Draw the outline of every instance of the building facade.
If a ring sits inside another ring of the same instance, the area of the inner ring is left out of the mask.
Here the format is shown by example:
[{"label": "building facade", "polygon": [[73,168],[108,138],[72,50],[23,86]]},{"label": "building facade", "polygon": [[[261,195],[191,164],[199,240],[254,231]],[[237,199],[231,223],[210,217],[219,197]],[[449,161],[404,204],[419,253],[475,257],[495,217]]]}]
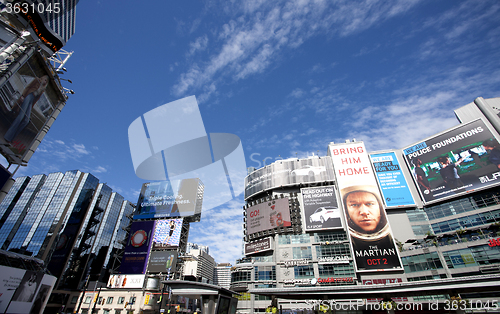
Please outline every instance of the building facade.
[{"label": "building facade", "polygon": [[230,289],[231,281],[231,269],[232,265],[229,263],[218,263],[215,268],[214,271],[214,284],[223,287],[227,289]]},{"label": "building facade", "polygon": [[52,304],[59,309],[70,293],[63,292],[82,288],[87,280],[106,282],[112,270],[114,261],[111,257],[123,248],[128,235],[125,229],[130,223],[130,215],[135,207],[91,174],[75,170],[64,173],[53,173],[18,178],[12,189],[0,205],[0,213],[3,223],[0,227],[0,244],[4,250],[35,257],[43,261],[50,273],[57,278],[54,288],[61,293],[53,294],[49,302],[49,308]]},{"label": "building facade", "polygon": [[[273,303],[270,297],[284,295],[300,301],[280,299],[278,303],[285,312],[319,310],[306,301],[315,292],[318,299],[329,299],[330,294],[347,289],[362,297],[345,300],[337,296],[337,301],[359,302],[358,311],[366,310],[369,305],[390,301],[381,293],[363,294],[363,287],[370,285],[389,287],[428,281],[429,288],[435,283],[454,279],[458,287],[461,278],[472,276],[485,281],[500,279],[500,192],[497,181],[500,176],[496,155],[500,157],[498,108],[500,107],[500,98],[479,100],[455,110],[460,125],[398,150],[367,153],[362,142],[349,140],[342,144],[329,143],[326,157],[313,156],[303,159],[280,160],[250,173],[246,178],[244,217],[245,243],[245,255],[232,269],[231,289],[242,293],[238,307],[238,313],[264,312]],[[441,308],[453,298],[477,300],[485,302],[498,294],[498,289],[480,290],[472,287],[459,293],[444,289],[431,293],[423,291],[392,298],[395,303],[415,303],[432,300],[441,303]]]},{"label": "building facade", "polygon": [[207,253],[208,247],[205,249],[191,249],[189,254],[192,258],[184,262],[183,275],[184,280],[188,280],[197,281],[205,283],[214,283],[214,277],[215,261],[213,257]]}]

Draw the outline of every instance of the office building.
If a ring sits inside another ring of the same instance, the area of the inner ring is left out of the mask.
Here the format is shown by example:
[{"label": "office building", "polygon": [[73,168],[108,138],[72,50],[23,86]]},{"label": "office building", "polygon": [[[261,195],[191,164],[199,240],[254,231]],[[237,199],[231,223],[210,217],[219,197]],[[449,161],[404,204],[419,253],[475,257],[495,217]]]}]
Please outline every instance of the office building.
[{"label": "office building", "polygon": [[59,292],[52,295],[48,306],[59,307],[66,302],[69,291],[82,288],[87,280],[106,282],[113,268],[117,268],[115,257],[122,251],[128,235],[126,229],[130,223],[130,217],[135,207],[121,196],[91,174],[75,170],[64,173],[59,172],[18,178],[9,193],[0,205],[1,224],[0,229],[0,244],[3,249],[41,259],[51,274],[58,278],[53,288]]},{"label": "office building", "polygon": [[218,263],[215,268],[214,271],[214,284],[223,287],[227,289],[230,289],[231,279],[231,269],[232,265],[229,263]]},{"label": "office building", "polygon": [[[242,293],[238,307],[240,313],[265,312],[275,296],[284,311],[291,312],[301,310],[354,310],[342,306],[355,302],[357,311],[380,309],[381,303],[394,305],[432,301],[442,312],[452,300],[471,300],[472,310],[486,311],[480,307],[499,293],[500,273],[500,171],[499,118],[500,98],[488,99],[477,98],[474,102],[455,110],[459,125],[400,149],[367,153],[363,142],[354,140],[343,143],[326,143],[328,156],[281,160],[249,173],[245,180],[244,231],[245,255],[232,269],[231,289]],[[304,300],[328,300],[314,303]]]},{"label": "office building", "polygon": [[188,242],[187,245],[186,252],[188,255],[191,251],[192,250],[201,250],[208,254],[209,254],[209,247],[207,246],[201,245],[194,243],[192,243]]},{"label": "office building", "polygon": [[201,249],[191,249],[189,253],[192,259],[184,261],[183,276],[183,280],[188,280],[214,284],[214,276],[215,262],[214,258],[207,253],[209,247],[205,247],[207,250]]}]

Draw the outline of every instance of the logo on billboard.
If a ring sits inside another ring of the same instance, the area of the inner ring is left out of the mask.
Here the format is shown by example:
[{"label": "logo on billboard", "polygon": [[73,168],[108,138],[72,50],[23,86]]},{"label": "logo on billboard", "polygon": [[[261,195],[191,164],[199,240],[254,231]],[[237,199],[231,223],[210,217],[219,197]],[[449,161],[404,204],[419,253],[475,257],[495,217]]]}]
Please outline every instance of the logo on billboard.
[{"label": "logo on billboard", "polygon": [[209,209],[225,203],[233,199],[243,191],[243,178],[246,173],[246,164],[241,142],[238,136],[225,133],[206,133],[197,102],[193,95],[161,106],[147,112],[142,116],[133,121],[128,130],[129,143],[132,160],[136,175],[140,178],[148,180],[179,180],[190,178],[199,178],[205,186],[205,192],[212,196],[209,201],[212,203],[203,202],[203,208]]},{"label": "logo on billboard", "polygon": [[131,242],[132,246],[136,247],[140,247],[141,246],[146,242],[148,237],[147,236],[146,232],[143,230],[138,230],[132,235]]}]

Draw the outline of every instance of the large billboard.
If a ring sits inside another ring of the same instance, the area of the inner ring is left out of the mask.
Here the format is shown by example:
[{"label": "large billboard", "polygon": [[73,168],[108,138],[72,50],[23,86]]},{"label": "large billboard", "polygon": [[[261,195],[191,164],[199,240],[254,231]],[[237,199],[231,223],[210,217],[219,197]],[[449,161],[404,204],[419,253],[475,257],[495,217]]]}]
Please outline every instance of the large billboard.
[{"label": "large billboard", "polygon": [[289,202],[288,198],[279,198],[263,202],[259,204],[250,207],[246,209],[246,234],[248,235],[263,231],[281,227],[291,227],[291,221],[289,207]]},{"label": "large billboard", "polygon": [[42,273],[4,266],[0,266],[0,312],[5,313],[24,313],[37,314],[42,313],[57,278],[53,276]]},{"label": "large billboard", "polygon": [[180,238],[183,221],[182,217],[181,219],[177,219],[157,220],[156,223],[153,239],[153,249],[168,249],[178,247],[179,245]]},{"label": "large billboard", "polygon": [[334,187],[332,186],[322,186],[318,187],[301,188],[303,213],[303,223],[306,231],[311,231],[343,228],[341,217],[341,211],[338,205]]},{"label": "large billboard", "polygon": [[389,224],[383,202],[371,164],[363,142],[354,142],[346,144],[330,145],[328,153],[332,158],[343,207],[344,214],[356,269],[357,272],[376,271],[403,270],[401,262]]},{"label": "large billboard", "polygon": [[134,214],[134,219],[163,218],[169,218],[193,216],[201,214],[201,209],[203,197],[203,185],[198,178],[189,179],[153,182],[143,184],[138,202],[137,208]]},{"label": "large billboard", "polygon": [[155,221],[134,221],[130,228],[130,236],[125,249],[120,268],[120,273],[125,274],[141,274],[145,273],[148,258],[155,225]]},{"label": "large billboard", "polygon": [[396,155],[394,152],[387,152],[389,153],[370,154],[370,156],[377,178],[380,187],[383,195],[384,202],[387,207],[398,207],[415,205],[412,195],[410,191],[405,177],[400,167],[400,165]]},{"label": "large billboard", "polygon": [[405,159],[413,174],[413,179],[424,202],[430,203],[440,200],[457,196],[471,191],[486,188],[500,183],[500,146],[492,133],[487,127],[483,121],[479,119],[451,129],[436,136],[431,137],[417,144],[403,149]]},{"label": "large billboard", "polygon": [[50,65],[39,53],[34,53],[9,79],[0,88],[0,148],[3,154],[10,162],[17,163],[22,163],[23,159],[36,138],[47,122],[61,103],[65,101],[64,97],[54,80],[49,69]]},{"label": "large billboard", "polygon": [[334,176],[330,157],[310,157],[303,159],[295,159],[279,160],[269,165],[255,171],[248,175],[245,179],[245,199],[261,192],[278,187],[290,185],[296,185],[302,183],[309,183],[329,181],[334,181]]},{"label": "large billboard", "polygon": [[176,267],[177,259],[177,251],[152,251],[150,257],[148,268],[148,273],[158,273],[169,274],[175,271]]}]

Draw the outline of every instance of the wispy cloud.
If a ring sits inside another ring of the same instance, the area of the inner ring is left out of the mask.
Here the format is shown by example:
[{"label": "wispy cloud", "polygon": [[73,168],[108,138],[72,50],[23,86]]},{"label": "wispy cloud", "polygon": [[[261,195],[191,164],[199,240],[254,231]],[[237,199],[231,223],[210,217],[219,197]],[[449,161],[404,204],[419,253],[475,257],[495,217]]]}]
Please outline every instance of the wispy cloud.
[{"label": "wispy cloud", "polygon": [[[210,55],[207,61],[195,63],[180,76],[172,91],[174,95],[180,96],[189,91],[201,88],[210,81],[216,89],[216,82],[222,77],[231,78],[235,81],[247,78],[257,73],[261,73],[283,57],[285,51],[299,47],[310,38],[318,34],[328,34],[340,36],[348,36],[366,29],[393,17],[404,13],[419,1],[405,1],[403,5],[398,1],[375,2],[367,0],[362,3],[315,1],[273,1],[267,2],[243,1],[239,7],[233,7],[234,17],[219,30],[215,35],[218,45],[212,49],[215,53]],[[202,46],[202,41],[193,47]]]}]

